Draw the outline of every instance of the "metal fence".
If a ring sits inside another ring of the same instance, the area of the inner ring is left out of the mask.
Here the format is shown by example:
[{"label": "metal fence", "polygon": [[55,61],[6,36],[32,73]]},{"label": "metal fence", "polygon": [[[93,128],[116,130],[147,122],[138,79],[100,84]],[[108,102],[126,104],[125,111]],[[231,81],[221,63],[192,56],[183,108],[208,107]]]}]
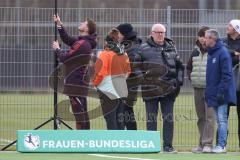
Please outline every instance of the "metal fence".
[{"label": "metal fence", "polygon": [[[15,131],[19,129],[31,129],[39,123],[45,120],[52,115],[52,92],[48,83],[48,77],[53,70],[53,52],[51,48],[52,41],[54,40],[54,24],[52,18],[55,9],[49,8],[0,8],[0,101],[0,147],[16,138]],[[140,37],[145,41],[149,34],[151,26],[157,22],[165,24],[167,29],[167,35],[175,41],[178,51],[184,63],[186,63],[193,48],[195,43],[197,30],[200,26],[205,25],[218,29],[221,35],[225,37],[225,29],[228,22],[232,19],[240,17],[240,11],[235,10],[186,10],[172,9],[168,7],[165,9],[130,9],[108,8],[69,8],[59,9],[58,12],[65,26],[71,35],[75,35],[78,33],[77,29],[80,22],[87,17],[94,19],[97,23],[98,43],[97,49],[102,49],[104,37],[111,28],[123,22],[128,22],[132,24]],[[192,91],[191,86],[186,78],[182,94],[175,104],[175,113],[183,118],[177,124],[175,131],[175,138],[174,142],[180,149],[185,150],[197,144],[198,138],[198,134],[196,126],[196,117],[193,104]],[[233,110],[230,117],[229,148],[233,150],[237,150],[237,131],[235,126],[237,126],[235,110]],[[91,129],[103,129],[106,125],[101,117],[92,121]],[[137,115],[139,129],[145,129],[144,115]],[[144,108],[141,99],[134,108],[143,114]],[[89,107],[94,106],[97,102],[89,97]],[[59,99],[66,99],[62,94]],[[159,123],[159,129],[161,129],[161,123]],[[51,125],[45,128],[51,128]]]}]

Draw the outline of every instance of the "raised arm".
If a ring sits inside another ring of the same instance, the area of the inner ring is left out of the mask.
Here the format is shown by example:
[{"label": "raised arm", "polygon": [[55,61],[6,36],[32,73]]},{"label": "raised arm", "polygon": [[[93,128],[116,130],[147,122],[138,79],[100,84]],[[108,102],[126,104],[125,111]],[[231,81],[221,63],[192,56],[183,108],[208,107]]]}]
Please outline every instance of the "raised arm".
[{"label": "raised arm", "polygon": [[84,40],[80,40],[73,44],[69,50],[65,51],[61,49],[60,48],[58,42],[53,42],[53,49],[55,49],[55,51],[61,63],[62,62],[63,62],[68,59],[76,55],[77,54],[83,53],[84,54],[88,54],[88,51],[91,50],[91,47],[89,43]]},{"label": "raised arm", "polygon": [[60,35],[61,40],[66,44],[66,45],[71,46],[77,41],[77,37],[70,36],[67,32],[65,28],[63,27],[63,23],[61,21],[59,16],[54,15],[53,18],[55,23],[56,21],[57,25],[57,28]]}]

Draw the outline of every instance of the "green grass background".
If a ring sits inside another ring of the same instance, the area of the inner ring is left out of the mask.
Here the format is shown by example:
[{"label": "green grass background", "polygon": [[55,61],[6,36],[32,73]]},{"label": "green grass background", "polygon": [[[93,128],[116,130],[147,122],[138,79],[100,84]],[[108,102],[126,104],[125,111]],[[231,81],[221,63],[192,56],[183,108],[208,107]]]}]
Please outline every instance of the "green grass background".
[{"label": "green grass background", "polygon": [[[133,159],[142,158],[138,160],[144,160],[148,159],[155,160],[207,160],[205,159],[214,160],[239,160],[240,158],[240,154],[235,154],[237,153],[231,154],[196,154],[188,153],[168,154],[161,153],[149,154],[104,154],[108,156],[112,156],[123,157],[121,158],[100,157],[89,155],[90,154],[78,153],[15,153],[17,152],[10,153],[6,153],[6,152],[0,154],[0,159],[3,160],[42,160],[46,159],[53,160],[77,160],[81,159],[86,160],[107,160],[124,159],[128,159],[132,158]],[[125,157],[130,157],[128,158]]]},{"label": "green grass background", "polygon": [[[49,93],[29,93],[25,94],[21,93],[1,93],[0,98],[0,147],[2,148],[10,142],[16,139],[16,130],[34,129],[38,125],[49,119],[53,114],[53,95]],[[181,93],[179,97],[176,100],[174,108],[175,120],[174,140],[173,143],[175,147],[178,151],[190,151],[192,147],[196,146],[198,143],[198,136],[196,116],[194,105],[193,96],[192,94],[185,94]],[[239,151],[238,145],[237,128],[237,118],[236,107],[232,107],[230,115],[229,124],[228,149],[230,151]],[[134,108],[137,121],[138,129],[141,130],[146,130],[146,125],[145,108],[141,98],[139,98]],[[91,129],[105,129],[105,122],[102,116],[91,120]],[[89,98],[88,103],[89,110],[96,108],[99,104],[99,99]],[[59,109],[59,111],[63,117],[68,115],[69,109],[65,110]],[[162,125],[162,121],[159,114],[158,121],[158,129],[161,133]],[[51,122],[41,129],[53,129],[53,122]],[[75,128],[74,122],[63,119],[66,123]],[[59,102],[62,100],[69,99],[65,96],[61,95],[59,97]],[[62,125],[61,125],[61,129],[68,129]],[[15,150],[15,146],[8,149]],[[94,116],[92,113],[90,117]]]}]

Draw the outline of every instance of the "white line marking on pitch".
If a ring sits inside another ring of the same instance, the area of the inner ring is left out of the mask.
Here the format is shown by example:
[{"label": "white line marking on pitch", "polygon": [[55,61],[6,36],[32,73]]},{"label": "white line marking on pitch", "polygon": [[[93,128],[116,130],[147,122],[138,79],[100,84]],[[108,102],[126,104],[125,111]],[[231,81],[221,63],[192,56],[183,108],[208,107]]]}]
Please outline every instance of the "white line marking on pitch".
[{"label": "white line marking on pitch", "polygon": [[[13,141],[6,139],[2,139],[1,137],[0,141],[7,142],[5,143],[9,143],[13,142]],[[14,145],[16,145],[15,143]]]},{"label": "white line marking on pitch", "polygon": [[150,159],[140,158],[126,157],[114,156],[99,154],[87,154],[89,155],[98,157],[109,158],[120,159],[135,160],[157,160],[155,159]]}]

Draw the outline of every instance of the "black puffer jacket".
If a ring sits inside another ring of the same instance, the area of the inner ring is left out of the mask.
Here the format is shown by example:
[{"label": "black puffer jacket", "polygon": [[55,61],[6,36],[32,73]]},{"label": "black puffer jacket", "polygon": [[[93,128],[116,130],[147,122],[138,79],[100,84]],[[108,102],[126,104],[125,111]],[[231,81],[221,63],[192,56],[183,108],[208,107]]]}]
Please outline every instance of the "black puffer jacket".
[{"label": "black puffer jacket", "polygon": [[[125,40],[121,43],[125,46],[125,50],[128,55],[131,65],[131,72],[128,78],[127,77],[128,94],[128,99],[132,101],[136,101],[137,99],[137,95],[139,83],[139,81],[137,77],[139,72],[138,71],[138,70],[135,66],[134,68],[135,58],[138,53],[139,48],[142,42],[142,40],[136,37],[135,37],[128,40]],[[130,106],[133,106],[133,104],[130,104]]]},{"label": "black puffer jacket", "polygon": [[236,56],[234,53],[234,51],[240,52],[240,36],[236,37],[238,38],[234,40],[229,36],[227,37],[225,37],[221,39],[223,42],[225,46],[228,50],[231,55],[232,59],[232,62],[233,66],[234,66],[239,63],[239,56]]},{"label": "black puffer jacket", "polygon": [[[152,37],[150,37],[147,41],[147,42],[141,45],[139,49],[139,53],[137,54],[140,56],[135,58],[139,60],[138,61],[142,62],[141,69],[144,75],[145,79],[145,85],[147,84],[151,84],[155,81],[153,79],[157,80],[158,79],[159,80],[164,83],[166,82],[175,87],[178,91],[174,90],[173,89],[170,93],[174,92],[178,92],[180,88],[181,85],[183,85],[184,73],[184,67],[176,50],[174,43],[171,39],[165,38],[165,40],[164,45],[159,45],[154,42]],[[158,84],[159,81],[155,84],[159,89],[159,95],[164,95],[164,93],[160,93],[161,92],[165,92],[160,84]]]},{"label": "black puffer jacket", "polygon": [[123,41],[123,43],[125,47],[125,51],[127,52],[130,62],[134,63],[133,62],[135,61],[135,57],[138,52],[138,50],[142,42],[142,40],[138,38],[136,38],[132,40],[127,40]]}]

